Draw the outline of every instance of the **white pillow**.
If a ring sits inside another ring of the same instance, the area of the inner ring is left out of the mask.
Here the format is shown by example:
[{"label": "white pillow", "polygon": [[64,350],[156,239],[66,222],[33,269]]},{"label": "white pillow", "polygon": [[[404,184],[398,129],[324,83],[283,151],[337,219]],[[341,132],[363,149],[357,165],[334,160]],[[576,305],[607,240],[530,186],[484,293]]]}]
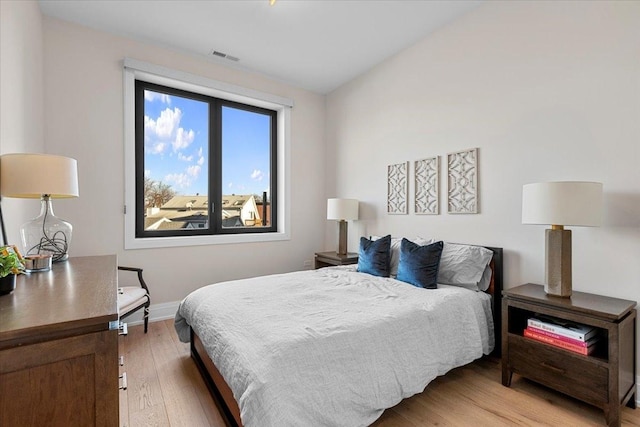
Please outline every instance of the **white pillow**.
[{"label": "white pillow", "polygon": [[492,270],[489,264],[487,264],[484,271],[481,279],[477,286],[478,290],[485,292],[489,289],[491,283],[492,271]]},{"label": "white pillow", "polygon": [[437,242],[433,239],[427,239],[420,237],[416,237],[413,241],[412,239],[413,242],[421,246],[423,246],[431,244]]},{"label": "white pillow", "polygon": [[[397,276],[399,262],[400,252],[400,248],[402,237],[392,237],[391,241],[390,250],[390,276],[395,278],[396,274]],[[418,237],[411,241],[421,246],[424,246],[435,242],[433,239],[426,239]],[[384,236],[371,236],[370,240],[374,241]]]},{"label": "white pillow", "polygon": [[[488,267],[493,255],[492,251],[483,247],[477,246],[449,243],[445,242],[442,253],[440,263],[437,282],[443,284],[459,286],[474,290],[486,290],[490,284],[490,269]],[[486,276],[485,280],[481,280],[485,274],[485,270],[489,270]]]}]

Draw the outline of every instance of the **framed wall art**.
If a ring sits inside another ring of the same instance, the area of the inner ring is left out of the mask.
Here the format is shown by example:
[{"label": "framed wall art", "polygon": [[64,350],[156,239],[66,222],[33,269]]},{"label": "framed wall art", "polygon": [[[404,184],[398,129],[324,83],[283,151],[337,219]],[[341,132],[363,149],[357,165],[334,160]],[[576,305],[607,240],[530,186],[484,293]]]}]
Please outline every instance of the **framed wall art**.
[{"label": "framed wall art", "polygon": [[447,154],[447,171],[448,213],[455,214],[473,214],[478,213],[478,189],[477,185],[478,171],[477,158],[478,152],[478,148],[475,148]]},{"label": "framed wall art", "polygon": [[387,165],[387,210],[388,214],[408,214],[408,174],[409,162]]},{"label": "framed wall art", "polygon": [[440,165],[439,156],[418,160],[414,162],[414,213],[419,214],[439,215],[439,173]]}]

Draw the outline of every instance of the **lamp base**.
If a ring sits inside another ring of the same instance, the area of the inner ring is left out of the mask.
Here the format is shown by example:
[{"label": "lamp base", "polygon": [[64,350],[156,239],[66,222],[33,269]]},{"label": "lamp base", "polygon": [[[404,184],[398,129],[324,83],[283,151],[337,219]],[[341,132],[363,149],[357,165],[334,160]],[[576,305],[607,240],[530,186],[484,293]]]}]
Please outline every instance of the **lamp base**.
[{"label": "lamp base", "polygon": [[25,272],[32,273],[47,271],[51,270],[52,258],[51,254],[41,254],[39,255],[28,255],[24,257]]},{"label": "lamp base", "polygon": [[347,255],[347,233],[348,225],[347,221],[343,220],[338,220],[339,238],[339,243],[338,248],[337,255]]},{"label": "lamp base", "polygon": [[571,264],[572,260],[571,231],[565,229],[561,226],[553,226],[553,228],[545,230],[545,242],[546,262],[545,275],[546,279],[544,289],[548,295],[566,298],[570,297],[572,293],[572,273]]},{"label": "lamp base", "polygon": [[21,226],[20,232],[25,256],[38,255],[47,255],[51,256],[53,262],[60,262],[65,261],[69,258],[68,250],[72,235],[72,228],[71,224],[59,218],[54,215],[50,197],[44,194],[41,199],[41,211],[39,216]]}]

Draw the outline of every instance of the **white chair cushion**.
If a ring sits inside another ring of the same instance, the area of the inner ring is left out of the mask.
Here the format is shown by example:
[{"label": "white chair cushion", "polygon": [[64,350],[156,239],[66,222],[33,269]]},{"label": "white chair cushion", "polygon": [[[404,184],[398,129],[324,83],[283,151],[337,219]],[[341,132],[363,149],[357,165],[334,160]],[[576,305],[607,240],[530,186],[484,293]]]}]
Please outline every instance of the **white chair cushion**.
[{"label": "white chair cushion", "polygon": [[147,301],[147,293],[144,288],[138,287],[133,286],[131,287],[121,287],[122,293],[118,293],[118,303],[119,313],[122,314],[126,313],[130,310],[139,306]]}]

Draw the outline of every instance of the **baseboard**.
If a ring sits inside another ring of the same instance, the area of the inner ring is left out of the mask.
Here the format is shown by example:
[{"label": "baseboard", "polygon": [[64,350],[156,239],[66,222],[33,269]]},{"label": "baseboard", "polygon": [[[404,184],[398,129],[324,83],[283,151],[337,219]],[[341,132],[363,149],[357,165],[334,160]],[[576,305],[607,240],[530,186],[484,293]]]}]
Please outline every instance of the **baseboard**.
[{"label": "baseboard", "polygon": [[[153,304],[150,306],[149,317],[150,322],[170,319],[174,318],[180,303],[180,301],[167,302],[169,303]],[[140,310],[127,317],[124,321],[130,326],[143,324],[143,310]]]}]

